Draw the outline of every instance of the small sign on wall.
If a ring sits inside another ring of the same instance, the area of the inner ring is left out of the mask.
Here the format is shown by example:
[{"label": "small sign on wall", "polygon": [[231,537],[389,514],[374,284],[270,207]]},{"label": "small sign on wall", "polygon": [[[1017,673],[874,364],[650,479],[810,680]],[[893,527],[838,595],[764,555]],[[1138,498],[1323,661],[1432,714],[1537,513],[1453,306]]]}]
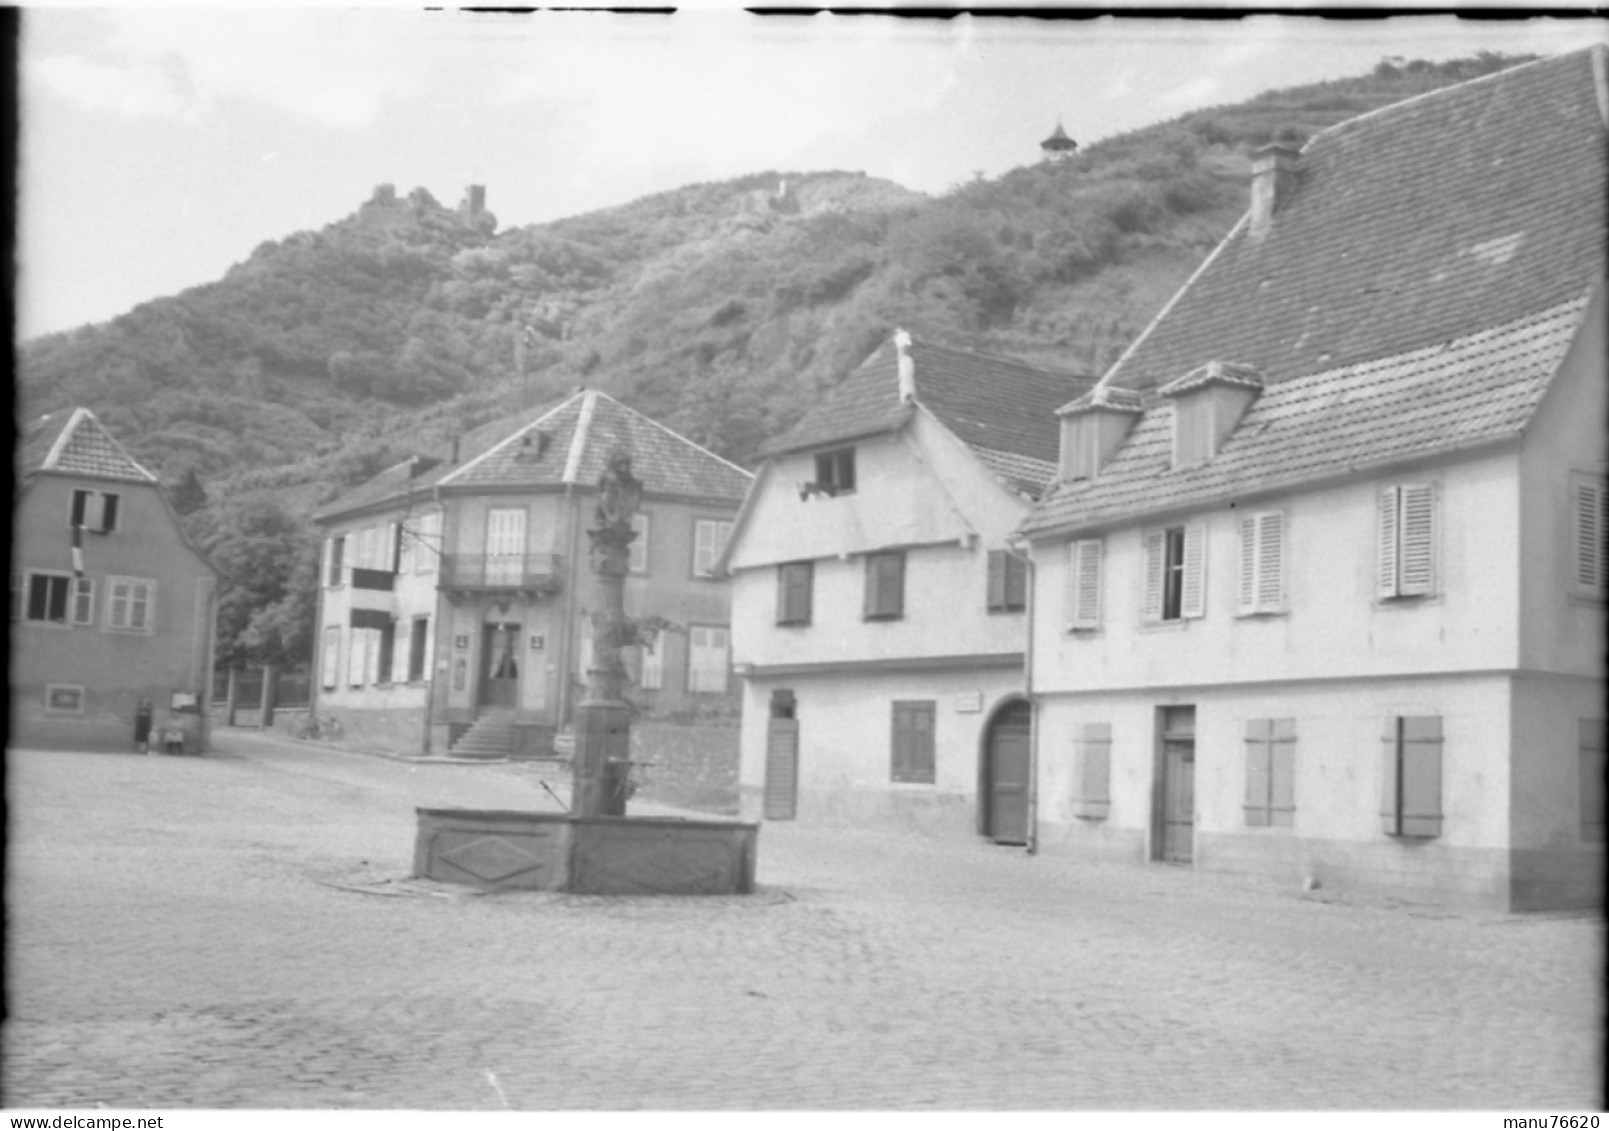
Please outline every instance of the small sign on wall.
[{"label": "small sign on wall", "polygon": [[455,635],[454,642],[456,650],[467,650],[469,642],[469,636],[466,634]]},{"label": "small sign on wall", "polygon": [[544,636],[534,634],[530,636],[530,650],[535,651],[542,651],[545,645]]},{"label": "small sign on wall", "polygon": [[955,699],[955,710],[960,713],[975,713],[982,710],[982,691],[970,691],[956,694]]}]

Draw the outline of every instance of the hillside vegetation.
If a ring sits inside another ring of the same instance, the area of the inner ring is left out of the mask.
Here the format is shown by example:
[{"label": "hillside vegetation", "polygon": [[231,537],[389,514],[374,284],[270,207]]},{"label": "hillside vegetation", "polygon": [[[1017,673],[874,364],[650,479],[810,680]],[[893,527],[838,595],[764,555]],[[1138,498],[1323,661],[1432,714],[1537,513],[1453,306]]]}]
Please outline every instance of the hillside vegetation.
[{"label": "hillside vegetation", "polygon": [[[1097,375],[1140,331],[1245,210],[1250,151],[1272,139],[1294,142],[1360,113],[1524,60],[1489,54],[1445,64],[1385,59],[1369,75],[1265,94],[1089,144],[1068,162],[1031,164],[930,197],[857,172],[766,172],[719,183],[693,185],[585,215],[500,232],[493,214],[445,207],[425,191],[381,187],[351,215],[320,229],[265,243],[218,281],[144,304],[110,322],[35,339],[19,348],[19,410],[28,416],[79,403],[91,407],[142,462],[184,493],[197,537],[224,557],[235,539],[263,537],[241,516],[250,510],[268,531],[408,454],[520,406],[542,402],[582,383],[604,390],[741,464],[858,364],[893,327],[1064,369]],[[305,611],[287,566],[274,600]],[[280,640],[291,654],[302,645],[292,631]]]}]

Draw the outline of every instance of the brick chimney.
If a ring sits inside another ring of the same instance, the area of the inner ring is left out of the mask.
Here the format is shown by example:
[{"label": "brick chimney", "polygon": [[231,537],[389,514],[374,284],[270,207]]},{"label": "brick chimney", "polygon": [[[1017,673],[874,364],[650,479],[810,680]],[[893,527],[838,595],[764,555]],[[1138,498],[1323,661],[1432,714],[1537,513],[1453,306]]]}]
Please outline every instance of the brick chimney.
[{"label": "brick chimney", "polygon": [[1254,154],[1252,168],[1250,238],[1259,242],[1271,228],[1276,211],[1286,203],[1295,187],[1299,157],[1298,149],[1278,143],[1265,146]]}]

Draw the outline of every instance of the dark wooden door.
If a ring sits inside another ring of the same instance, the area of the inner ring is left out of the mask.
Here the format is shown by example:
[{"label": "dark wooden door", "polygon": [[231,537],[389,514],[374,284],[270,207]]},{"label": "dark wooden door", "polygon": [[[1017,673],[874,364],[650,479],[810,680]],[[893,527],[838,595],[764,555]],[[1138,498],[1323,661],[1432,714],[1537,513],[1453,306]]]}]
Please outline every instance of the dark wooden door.
[{"label": "dark wooden door", "polygon": [[1030,744],[1031,724],[1030,709],[1027,703],[1013,703],[1004,708],[991,725],[988,747],[989,769],[989,829],[992,840],[1002,844],[1026,844],[1028,837],[1031,765]]},{"label": "dark wooden door", "polygon": [[797,719],[772,717],[768,721],[763,805],[764,817],[769,820],[789,820],[796,816],[799,733]]},{"label": "dark wooden door", "polygon": [[500,623],[483,625],[479,705],[490,707],[517,708],[519,704],[519,674],[521,625]]},{"label": "dark wooden door", "polygon": [[1163,787],[1163,815],[1162,858],[1167,861],[1190,862],[1193,858],[1194,770],[1195,751],[1194,740],[1165,740],[1163,755],[1164,782]]}]

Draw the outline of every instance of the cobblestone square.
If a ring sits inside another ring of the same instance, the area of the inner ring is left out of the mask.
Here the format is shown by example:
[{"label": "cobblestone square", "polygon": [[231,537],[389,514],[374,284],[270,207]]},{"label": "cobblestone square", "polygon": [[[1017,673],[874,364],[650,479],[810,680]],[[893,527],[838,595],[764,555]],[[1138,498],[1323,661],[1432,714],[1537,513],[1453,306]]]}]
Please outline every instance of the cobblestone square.
[{"label": "cobblestone square", "polygon": [[409,880],[416,806],[556,809],[532,765],[417,765],[230,730],[207,759],[13,751],[8,752],[8,1014],[4,1028],[4,1103],[11,1107],[655,1110],[946,1109],[1050,1110],[1487,1109],[1519,1114],[1603,1109],[1604,922],[1593,916],[1498,916],[1348,900],[1343,893],[1274,891],[1169,867],[1104,867],[996,847],[770,824],[761,831],[756,896],[676,899],[472,893]]}]

